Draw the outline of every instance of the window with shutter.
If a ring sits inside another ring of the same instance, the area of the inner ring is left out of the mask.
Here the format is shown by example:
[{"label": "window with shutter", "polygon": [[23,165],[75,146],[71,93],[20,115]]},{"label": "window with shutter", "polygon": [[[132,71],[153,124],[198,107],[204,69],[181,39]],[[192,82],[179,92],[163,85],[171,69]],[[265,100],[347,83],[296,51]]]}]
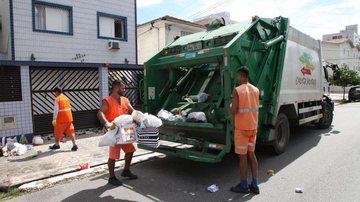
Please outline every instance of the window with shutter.
[{"label": "window with shutter", "polygon": [[0,66],[0,102],[21,101],[22,101],[21,78],[21,76],[20,67],[16,66]]}]

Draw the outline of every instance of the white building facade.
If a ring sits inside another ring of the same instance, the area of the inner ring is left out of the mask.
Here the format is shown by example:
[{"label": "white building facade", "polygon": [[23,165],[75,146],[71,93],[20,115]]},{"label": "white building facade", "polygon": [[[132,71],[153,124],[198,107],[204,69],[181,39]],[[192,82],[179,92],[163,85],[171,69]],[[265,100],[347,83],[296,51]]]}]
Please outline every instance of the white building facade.
[{"label": "white building facade", "polygon": [[358,25],[356,24],[354,25],[349,25],[345,27],[345,30],[340,30],[340,32],[338,33],[329,34],[323,35],[322,39],[323,41],[342,40],[351,40],[352,42],[355,46],[359,46],[360,44],[360,36],[358,33]]},{"label": "white building facade", "polygon": [[339,65],[345,64],[349,66],[349,68],[356,70],[360,72],[360,47],[353,44],[351,40],[347,39],[335,39],[337,40],[326,41],[322,41],[322,56],[325,61],[331,63],[335,63]]},{"label": "white building facade", "polygon": [[154,20],[137,26],[138,53],[139,64],[143,64],[149,59],[164,48],[167,45],[174,41],[174,37],[179,36],[183,36],[191,34],[205,30],[205,27],[201,25],[169,16],[165,16]]},{"label": "white building facade", "polygon": [[[51,121],[46,118],[51,112],[51,104],[54,99],[52,90],[56,85],[60,85],[72,100],[75,123],[75,128],[81,128],[89,127],[78,121],[89,115],[88,111],[94,114],[99,105],[102,98],[108,94],[108,81],[123,73],[119,69],[137,69],[136,10],[136,0],[106,0],[98,1],[76,0],[0,0],[0,81],[2,86],[0,100],[0,137],[4,137],[25,134],[37,134],[38,128],[44,125],[51,128]],[[82,97],[76,101],[71,98]]]}]

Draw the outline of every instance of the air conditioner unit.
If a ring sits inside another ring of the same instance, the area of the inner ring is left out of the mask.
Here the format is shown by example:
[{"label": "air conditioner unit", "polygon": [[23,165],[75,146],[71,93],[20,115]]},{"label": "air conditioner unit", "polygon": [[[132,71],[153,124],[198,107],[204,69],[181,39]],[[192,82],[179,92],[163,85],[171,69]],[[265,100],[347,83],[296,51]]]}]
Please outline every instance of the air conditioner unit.
[{"label": "air conditioner unit", "polygon": [[16,128],[16,124],[15,117],[13,116],[6,116],[4,117],[0,117],[0,130],[16,129],[14,128]]},{"label": "air conditioner unit", "polygon": [[120,49],[120,45],[118,41],[108,41],[108,48],[111,49]]}]

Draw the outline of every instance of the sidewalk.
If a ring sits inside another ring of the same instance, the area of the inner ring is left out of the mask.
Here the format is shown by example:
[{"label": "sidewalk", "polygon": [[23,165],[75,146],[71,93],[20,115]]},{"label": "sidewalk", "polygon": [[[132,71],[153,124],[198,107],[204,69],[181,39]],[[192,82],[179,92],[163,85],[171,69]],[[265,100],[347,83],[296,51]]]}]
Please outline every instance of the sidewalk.
[{"label": "sidewalk", "polygon": [[[91,167],[106,164],[108,159],[108,147],[98,147],[98,143],[101,136],[101,131],[94,131],[88,130],[84,135],[84,131],[78,131],[81,135],[77,135],[77,144],[79,148],[76,152],[71,152],[72,143],[69,139],[66,143],[60,143],[61,149],[52,151],[47,148],[54,142],[46,140],[44,145],[36,146],[23,156],[0,157],[0,189],[5,189],[11,187],[18,186],[25,183],[47,178],[80,170],[79,169],[81,164],[89,163]],[[135,153],[135,157],[153,153],[153,152],[138,149]],[[121,154],[121,159],[123,159],[123,154]]]}]

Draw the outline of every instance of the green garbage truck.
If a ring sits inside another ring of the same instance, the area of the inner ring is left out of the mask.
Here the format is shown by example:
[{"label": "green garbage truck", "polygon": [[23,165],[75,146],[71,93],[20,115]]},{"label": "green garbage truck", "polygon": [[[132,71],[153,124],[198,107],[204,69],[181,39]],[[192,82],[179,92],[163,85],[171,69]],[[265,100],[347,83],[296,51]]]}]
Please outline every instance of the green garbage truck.
[{"label": "green garbage truck", "polygon": [[[232,91],[238,84],[236,73],[239,67],[244,66],[250,67],[250,82],[260,90],[260,102],[258,132],[257,143],[271,145],[277,154],[283,153],[288,145],[290,134],[290,127],[308,124],[313,124],[320,128],[327,128],[331,126],[334,106],[330,98],[323,94],[327,83],[327,75],[326,68],[322,66],[320,42],[290,26],[289,19],[283,17],[269,18],[262,18],[255,16],[247,21],[225,26],[221,20],[214,21],[205,31],[177,38],[144,64],[144,110],[149,113],[156,114],[161,110],[178,116],[174,119],[164,120],[160,132],[161,145],[157,149],[139,145],[145,149],[196,161],[213,163],[218,162],[231,150],[234,132],[234,117],[229,113],[232,96]],[[185,115],[189,115],[193,112],[200,112],[206,116],[206,121],[188,121]]]}]

